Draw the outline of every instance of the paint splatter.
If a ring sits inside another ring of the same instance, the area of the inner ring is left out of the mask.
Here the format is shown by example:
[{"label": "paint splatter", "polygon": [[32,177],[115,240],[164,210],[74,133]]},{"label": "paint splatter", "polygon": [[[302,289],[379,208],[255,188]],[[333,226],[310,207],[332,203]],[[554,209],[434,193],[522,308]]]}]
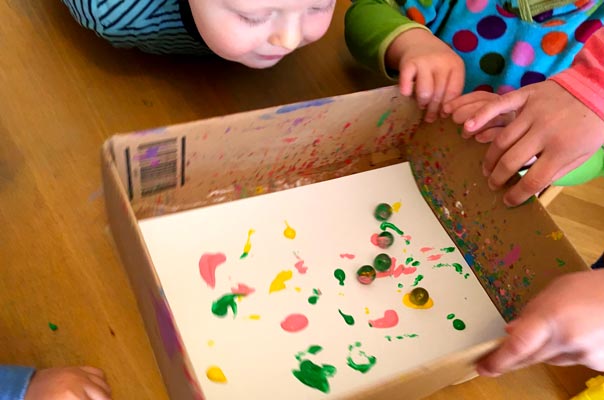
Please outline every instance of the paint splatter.
[{"label": "paint splatter", "polygon": [[211,382],[222,383],[227,383],[227,379],[221,368],[217,366],[210,366],[206,371],[206,375]]},{"label": "paint splatter", "polygon": [[390,222],[385,221],[380,224],[380,229],[383,231],[387,231],[385,230],[390,229],[394,231],[401,236],[404,235],[404,232],[397,227],[397,226]]},{"label": "paint splatter", "polygon": [[564,233],[561,231],[554,231],[550,233],[545,236],[548,237],[556,241],[559,240],[560,240],[564,237]]},{"label": "paint splatter", "polygon": [[389,328],[393,327],[397,325],[399,320],[398,315],[395,310],[386,310],[383,317],[378,319],[372,320],[369,321],[369,326],[375,328]]},{"label": "paint splatter", "polygon": [[500,261],[500,263],[503,267],[507,267],[510,266],[516,262],[520,257],[520,253],[521,249],[519,245],[515,245],[511,251]]},{"label": "paint splatter", "polygon": [[425,253],[429,251],[434,250],[434,248],[432,247],[423,247],[419,250],[423,253]]},{"label": "paint splatter", "polygon": [[425,277],[423,275],[419,275],[415,278],[414,283],[410,286],[414,287],[418,285],[417,284]]},{"label": "paint splatter", "polygon": [[313,288],[313,295],[308,298],[308,303],[312,304],[312,305],[316,304],[318,300],[321,295],[322,294],[320,290],[315,288],[314,290]]},{"label": "paint splatter", "polygon": [[409,293],[406,293],[403,297],[402,302],[405,306],[414,309],[429,309],[433,307],[434,303],[433,299],[430,297],[426,303],[422,305],[417,305],[411,302]]},{"label": "paint splatter", "polygon": [[308,269],[309,268],[304,265],[304,261],[302,260],[300,260],[294,265],[299,274],[305,274],[307,271]]},{"label": "paint splatter", "polygon": [[335,270],[333,275],[338,281],[340,286],[344,286],[345,282],[346,275],[344,271],[343,270],[338,268],[338,269]]},{"label": "paint splatter", "polygon": [[430,255],[427,259],[427,261],[435,261],[439,260],[442,256],[442,254],[433,254],[435,255]]},{"label": "paint splatter", "polygon": [[[375,357],[367,354],[359,348],[362,346],[360,342],[357,342],[353,345],[348,345],[349,353],[347,357],[347,365],[351,368],[364,374],[371,370],[375,365],[377,361]],[[353,356],[353,352],[357,354],[364,360],[358,363],[354,361]]]},{"label": "paint splatter", "polygon": [[450,253],[455,251],[455,247],[445,247],[447,248],[442,248],[439,250],[445,253]]},{"label": "paint splatter", "polygon": [[365,314],[367,314],[367,316],[370,312],[369,308],[365,307],[364,310]]},{"label": "paint splatter", "polygon": [[563,260],[559,258],[556,258],[556,261],[559,267],[562,267],[566,265],[566,262]]},{"label": "paint splatter", "polygon": [[247,317],[247,318],[251,320],[260,320],[261,318],[261,316],[257,314],[252,314]]},{"label": "paint splatter", "polygon": [[383,113],[380,117],[377,122],[377,127],[381,127],[384,123],[390,114],[391,114],[392,110],[387,110],[387,111]]},{"label": "paint splatter", "polygon": [[215,343],[215,341],[213,340],[208,340],[207,345],[209,347],[214,347]]},{"label": "paint splatter", "polygon": [[54,332],[58,330],[58,326],[55,324],[51,322],[49,322],[48,325],[51,330],[52,331]]},{"label": "paint splatter", "polygon": [[342,253],[344,254],[340,254],[340,257],[344,259],[354,259],[355,257],[355,255],[347,253]]},{"label": "paint splatter", "polygon": [[232,287],[230,291],[234,294],[244,295],[249,295],[255,292],[255,289],[241,283],[239,283],[237,287]]},{"label": "paint splatter", "polygon": [[237,313],[237,305],[235,299],[243,296],[239,294],[229,294],[224,295],[220,298],[212,303],[211,311],[215,315],[219,317],[225,317],[228,312],[229,307],[233,313],[233,317],[236,317]]},{"label": "paint splatter", "polygon": [[305,385],[318,390],[324,393],[329,393],[330,391],[329,379],[336,375],[337,370],[336,367],[328,364],[323,364],[320,366],[305,358],[307,354],[316,354],[322,350],[322,346],[315,345],[310,347],[307,351],[298,353],[295,357],[299,364],[298,369],[292,370],[293,376]]},{"label": "paint splatter", "polygon": [[255,233],[255,230],[251,229],[248,231],[247,238],[246,243],[245,243],[242,255],[241,254],[240,259],[242,259],[246,258],[251,250],[252,245],[251,244],[251,235]]},{"label": "paint splatter", "polygon": [[455,318],[455,314],[450,314],[446,316],[448,320],[453,320],[452,322],[454,329],[459,330],[464,330],[466,327],[465,322],[460,319],[453,319]]},{"label": "paint splatter", "polygon": [[460,274],[460,275],[463,274],[463,268],[461,264],[457,263],[447,264],[444,263],[440,263],[435,265],[434,264],[433,268],[437,268],[452,267],[454,268],[456,272]]},{"label": "paint splatter", "polygon": [[[419,337],[419,335],[414,333],[410,334],[408,334],[398,335],[393,338],[396,338],[398,340],[402,340],[406,338],[415,338]],[[388,335],[384,337],[390,342],[392,341],[393,337],[389,335]]]},{"label": "paint splatter", "polygon": [[394,213],[398,213],[401,207],[401,203],[400,201],[392,204],[392,209]]},{"label": "paint splatter", "polygon": [[275,278],[273,280],[270,285],[269,292],[269,294],[275,292],[283,290],[286,288],[285,282],[291,279],[293,275],[292,271],[290,270],[285,270],[280,272],[279,272]]},{"label": "paint splatter", "polygon": [[285,229],[283,233],[284,236],[289,239],[293,240],[296,236],[296,231],[289,225],[287,221],[285,221],[286,228]]},{"label": "paint splatter", "polygon": [[202,278],[210,288],[215,288],[215,271],[217,267],[226,261],[226,256],[222,253],[207,253],[202,255],[198,263],[199,267],[199,271]]},{"label": "paint splatter", "polygon": [[339,309],[338,310],[339,314],[342,316],[347,325],[351,326],[355,324],[354,316],[345,314]]},{"label": "paint splatter", "polygon": [[289,314],[280,324],[281,328],[287,332],[292,332],[290,333],[298,332],[304,329],[308,326],[308,319],[305,315],[301,314]]}]

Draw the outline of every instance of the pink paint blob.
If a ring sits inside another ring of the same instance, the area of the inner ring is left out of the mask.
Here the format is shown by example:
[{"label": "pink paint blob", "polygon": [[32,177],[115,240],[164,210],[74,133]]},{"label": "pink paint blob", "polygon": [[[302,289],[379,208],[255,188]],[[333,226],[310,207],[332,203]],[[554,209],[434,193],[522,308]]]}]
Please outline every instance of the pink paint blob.
[{"label": "pink paint blob", "polygon": [[519,258],[521,249],[519,245],[517,245],[513,247],[513,249],[503,258],[502,263],[503,261],[503,266],[506,267],[511,265],[516,262]]},{"label": "pink paint blob", "polygon": [[298,332],[302,330],[308,326],[308,321],[307,317],[302,314],[289,314],[280,324],[282,329],[288,332]]},{"label": "pink paint blob", "polygon": [[404,265],[401,264],[393,271],[392,275],[396,278],[400,276],[404,271],[405,270]]},{"label": "pink paint blob", "polygon": [[303,260],[300,260],[294,265],[297,270],[300,274],[305,274],[307,271],[308,267],[305,266]]},{"label": "pink paint blob", "polygon": [[423,253],[433,250],[435,249],[432,247],[423,247],[419,250]]},{"label": "pink paint blob", "polygon": [[215,286],[215,271],[218,266],[226,261],[226,256],[222,253],[206,253],[201,256],[199,263],[199,271],[202,278],[207,284],[209,287],[214,288]]},{"label": "pink paint blob", "polygon": [[255,290],[255,289],[241,283],[239,283],[237,287],[230,288],[233,294],[248,295],[252,294]]},{"label": "pink paint blob", "polygon": [[407,275],[412,274],[415,272],[416,272],[417,268],[415,267],[408,267],[403,269],[403,274]]},{"label": "pink paint blob", "polygon": [[287,138],[284,138],[283,140],[284,142],[289,144],[295,142],[297,139],[297,137],[291,137]]},{"label": "pink paint blob", "polygon": [[370,240],[373,245],[378,246],[378,234],[374,234],[372,235]]},{"label": "pink paint blob", "polygon": [[442,254],[435,254],[437,255],[432,255],[427,258],[428,261],[434,261],[439,260],[442,256]]},{"label": "pink paint blob", "polygon": [[355,255],[347,253],[342,253],[344,254],[340,254],[340,257],[344,259],[354,259],[355,257]]},{"label": "pink paint blob", "polygon": [[386,310],[383,317],[378,319],[372,320],[369,321],[370,326],[374,328],[389,328],[393,327],[397,325],[399,320],[396,311],[392,310]]},{"label": "pink paint blob", "polygon": [[403,235],[402,238],[407,241],[411,241],[412,239],[413,238],[409,235]]}]

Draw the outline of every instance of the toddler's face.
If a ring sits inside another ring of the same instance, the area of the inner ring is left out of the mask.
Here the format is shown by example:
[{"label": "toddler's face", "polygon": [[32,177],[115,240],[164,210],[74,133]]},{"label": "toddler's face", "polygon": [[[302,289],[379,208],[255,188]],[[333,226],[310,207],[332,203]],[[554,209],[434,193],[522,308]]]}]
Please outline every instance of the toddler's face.
[{"label": "toddler's face", "polygon": [[296,49],[321,38],[328,29],[334,9],[335,0],[189,0],[196,25],[202,37],[211,50],[222,58],[240,63],[252,68],[265,68],[273,66],[285,56]]}]

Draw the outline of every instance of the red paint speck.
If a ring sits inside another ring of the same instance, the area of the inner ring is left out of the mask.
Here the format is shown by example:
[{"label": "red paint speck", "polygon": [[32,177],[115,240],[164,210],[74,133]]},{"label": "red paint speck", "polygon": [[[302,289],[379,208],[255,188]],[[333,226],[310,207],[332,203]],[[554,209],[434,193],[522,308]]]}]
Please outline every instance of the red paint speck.
[{"label": "red paint speck", "polygon": [[427,258],[428,261],[434,261],[439,260],[442,256],[442,254],[435,254],[437,255],[432,255]]},{"label": "red paint speck", "polygon": [[308,321],[307,317],[302,314],[290,314],[280,323],[280,327],[287,332],[292,332],[290,333],[298,332],[302,330],[308,326]]},{"label": "red paint speck", "polygon": [[307,271],[308,267],[305,266],[303,260],[300,260],[294,265],[297,270],[300,274],[305,274]]},{"label": "red paint speck", "polygon": [[355,257],[355,255],[347,253],[342,253],[344,254],[340,254],[340,257],[344,259],[354,259]]},{"label": "red paint speck", "polygon": [[214,288],[215,286],[215,271],[218,266],[226,261],[226,256],[222,253],[207,253],[202,255],[199,261],[199,271],[202,278],[207,284],[209,287]]},{"label": "red paint speck", "polygon": [[246,296],[252,294],[256,290],[242,283],[239,283],[237,287],[230,288],[233,294],[246,295]]},{"label": "red paint speck", "polygon": [[434,249],[433,247],[423,247],[419,250],[423,253],[430,251]]}]

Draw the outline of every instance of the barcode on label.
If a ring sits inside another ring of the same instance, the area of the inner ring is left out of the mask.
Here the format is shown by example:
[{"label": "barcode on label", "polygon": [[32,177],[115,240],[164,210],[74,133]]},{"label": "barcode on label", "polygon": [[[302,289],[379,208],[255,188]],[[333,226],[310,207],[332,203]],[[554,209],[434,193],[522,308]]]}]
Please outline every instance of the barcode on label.
[{"label": "barcode on label", "polygon": [[139,166],[140,180],[140,190],[141,196],[146,196],[167,189],[176,187],[178,182],[178,147],[177,138],[173,138],[167,140],[156,142],[142,144],[137,147],[135,158],[138,162]]}]

